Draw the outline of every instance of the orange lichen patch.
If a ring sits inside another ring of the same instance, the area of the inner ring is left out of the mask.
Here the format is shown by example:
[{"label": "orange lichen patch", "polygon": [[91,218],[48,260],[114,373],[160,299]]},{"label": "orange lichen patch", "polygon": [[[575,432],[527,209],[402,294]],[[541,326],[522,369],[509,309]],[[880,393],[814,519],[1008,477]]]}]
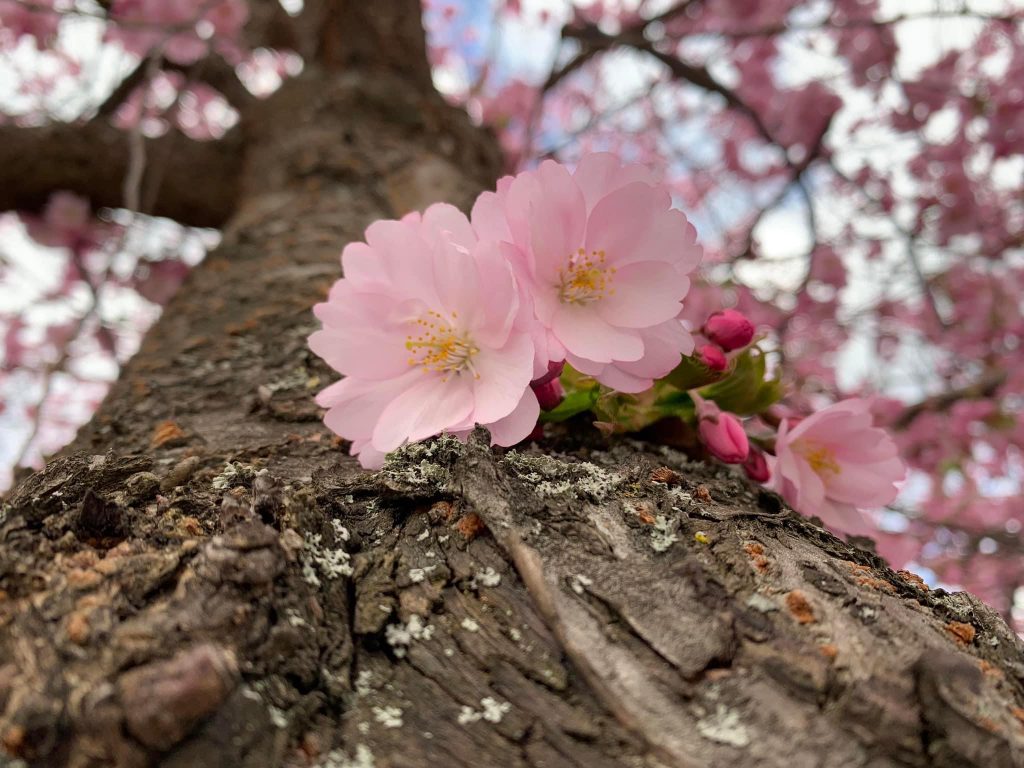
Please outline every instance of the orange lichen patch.
[{"label": "orange lichen patch", "polygon": [[211,340],[206,336],[194,336],[189,338],[184,342],[183,349],[185,351],[191,351],[207,344]]},{"label": "orange lichen patch", "polygon": [[900,570],[896,572],[903,580],[920,589],[926,591],[928,590],[928,586],[920,576],[912,572],[905,570]]},{"label": "orange lichen patch", "polygon": [[179,533],[188,536],[197,537],[202,536],[205,532],[200,522],[196,518],[189,516],[185,516],[179,521],[177,527]]},{"label": "orange lichen patch", "polygon": [[654,513],[655,509],[654,505],[649,502],[643,501],[625,505],[626,510],[636,516],[639,521],[646,525],[654,525],[656,517]]},{"label": "orange lichen patch", "polygon": [[846,559],[843,563],[853,574],[869,574],[873,571],[869,566],[853,562]]},{"label": "orange lichen patch", "polygon": [[486,530],[486,526],[483,521],[476,513],[470,512],[461,518],[455,525],[456,530],[467,540],[472,540]]},{"label": "orange lichen patch", "polygon": [[90,625],[86,614],[81,611],[76,611],[68,617],[66,628],[68,639],[73,643],[77,645],[84,645],[88,640],[90,633]]},{"label": "orange lichen patch", "polygon": [[12,725],[4,731],[2,738],[0,738],[0,743],[6,751],[12,755],[17,756],[21,754],[24,747],[27,733],[24,727],[19,725]]},{"label": "orange lichen patch", "polygon": [[818,647],[820,653],[826,658],[833,661],[837,658],[839,651],[838,647],[834,644],[823,644]]},{"label": "orange lichen patch", "polygon": [[431,520],[435,521],[442,520],[449,523],[455,515],[455,506],[451,503],[447,501],[438,501],[431,506],[429,513]]},{"label": "orange lichen patch", "polygon": [[1017,720],[1021,722],[1022,726],[1024,726],[1024,708],[1018,707],[1011,707],[1011,713]]},{"label": "orange lichen patch", "polygon": [[873,589],[895,594],[896,590],[893,585],[883,579],[865,575],[857,578],[856,583],[861,586],[866,586]]},{"label": "orange lichen patch", "polygon": [[990,733],[997,734],[1002,730],[998,724],[989,718],[985,717],[980,717],[977,721],[978,725]]},{"label": "orange lichen patch", "polygon": [[277,310],[272,307],[266,307],[255,310],[247,320],[236,323],[230,323],[224,326],[225,332],[230,335],[242,335],[249,331],[254,330],[262,325],[264,319],[277,313]]},{"label": "orange lichen patch", "polygon": [[682,479],[681,475],[668,467],[658,467],[651,471],[649,478],[652,482],[656,482],[663,483],[667,485],[677,485],[681,483]]},{"label": "orange lichen patch", "polygon": [[750,556],[752,564],[756,570],[762,573],[766,571],[770,565],[770,561],[764,553],[765,551],[763,545],[755,541],[751,541],[744,544],[743,549]]},{"label": "orange lichen patch", "polygon": [[982,659],[983,660],[979,660],[979,668],[986,676],[996,680],[1000,680],[1004,678],[1004,673],[1000,668],[987,661]]},{"label": "orange lichen patch", "polygon": [[76,589],[87,589],[97,586],[102,580],[102,576],[94,570],[74,569],[67,573],[67,583],[69,587]]},{"label": "orange lichen patch", "polygon": [[798,590],[794,590],[787,594],[785,600],[787,608],[796,621],[801,624],[815,623],[816,619],[812,606],[803,593]]},{"label": "orange lichen patch", "polygon": [[95,566],[99,559],[97,553],[93,550],[83,550],[69,555],[61,560],[61,564],[75,568],[89,568]]},{"label": "orange lichen patch", "polygon": [[695,495],[698,500],[704,502],[712,502],[712,497],[707,487],[703,485],[698,485],[695,491]]},{"label": "orange lichen patch", "polygon": [[966,646],[973,642],[976,634],[976,630],[971,624],[962,622],[951,622],[945,625],[945,630],[960,644]]},{"label": "orange lichen patch", "polygon": [[186,437],[185,433],[173,420],[166,420],[159,423],[154,431],[151,441],[151,447],[158,448],[173,442],[180,442]]}]

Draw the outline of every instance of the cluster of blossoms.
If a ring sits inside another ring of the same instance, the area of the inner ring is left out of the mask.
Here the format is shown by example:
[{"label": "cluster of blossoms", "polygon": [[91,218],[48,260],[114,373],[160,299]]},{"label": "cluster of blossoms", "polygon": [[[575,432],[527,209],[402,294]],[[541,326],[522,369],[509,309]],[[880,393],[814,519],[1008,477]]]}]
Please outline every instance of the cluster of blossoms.
[{"label": "cluster of blossoms", "polygon": [[[510,446],[534,435],[542,410],[556,412],[564,400],[563,371],[592,384],[584,406],[565,410],[568,415],[591,409],[600,414],[599,399],[623,398],[642,403],[668,382],[688,393],[695,430],[708,453],[724,462],[741,464],[755,482],[771,482],[795,507],[847,532],[864,530],[857,509],[892,502],[904,471],[891,438],[873,426],[865,404],[847,400],[795,424],[781,422],[771,458],[750,443],[743,420],[716,403],[714,383],[729,377],[754,340],[754,325],[735,309],[712,313],[699,332],[707,342],[699,349],[681,317],[691,275],[703,256],[694,228],[644,166],[622,164],[613,154],[585,155],[573,172],[553,161],[498,182],[497,190],[480,195],[469,218],[448,204],[434,204],[423,213],[371,224],[364,241],[348,245],[341,256],[344,274],[314,311],[324,326],[310,337],[310,347],[345,378],[319,393],[327,426],[348,441],[364,467],[378,468],[390,450],[443,433],[464,437],[478,424],[487,427],[495,445]],[[681,386],[673,372],[687,361],[699,378]],[[651,401],[650,414],[665,415],[664,405]]]},{"label": "cluster of blossoms", "polygon": [[565,363],[621,392],[641,392],[674,368],[693,348],[693,340],[677,317],[701,254],[693,227],[643,167],[622,165],[612,154],[594,154],[584,158],[573,174],[554,161],[499,183],[497,192],[480,195],[469,219],[450,205],[439,204],[397,221],[377,221],[366,231],[366,242],[348,245],[341,258],[345,275],[315,311],[325,327],[310,338],[310,347],[347,378],[321,392],[318,403],[327,408],[326,425],[348,439],[365,467],[379,466],[388,450],[444,432],[463,434],[479,424],[487,427],[497,445],[512,445],[525,439],[535,428],[541,407],[531,381],[547,396],[559,365]]}]

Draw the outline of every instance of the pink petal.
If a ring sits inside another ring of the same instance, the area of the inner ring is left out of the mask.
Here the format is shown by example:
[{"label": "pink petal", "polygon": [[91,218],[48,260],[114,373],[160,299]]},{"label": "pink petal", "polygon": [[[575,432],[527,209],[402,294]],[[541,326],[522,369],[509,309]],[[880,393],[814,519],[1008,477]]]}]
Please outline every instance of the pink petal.
[{"label": "pink petal", "polygon": [[471,217],[472,225],[477,236],[482,240],[488,240],[514,242],[510,231],[505,209],[505,202],[502,196],[492,192],[483,192],[477,199],[473,207]]},{"label": "pink petal", "polygon": [[643,353],[643,344],[638,333],[631,330],[617,328],[604,321],[591,306],[582,306],[563,304],[554,316],[551,328],[558,341],[563,344],[568,352],[595,362],[610,362],[614,360],[632,361],[640,359]]},{"label": "pink petal", "polygon": [[[552,161],[545,161],[537,171],[537,187],[532,188],[528,201],[530,238],[527,242],[531,249],[534,261],[534,273],[539,281],[554,281],[569,256],[582,245],[586,221],[586,205],[580,190],[564,167]],[[510,189],[510,201],[516,191],[516,183]]]},{"label": "pink petal", "polygon": [[515,409],[507,416],[495,422],[486,425],[490,432],[493,445],[508,446],[514,445],[525,439],[532,431],[536,425],[540,414],[539,404],[533,390],[527,387]]},{"label": "pink petal", "polygon": [[418,380],[416,371],[411,371],[405,376],[382,382],[347,378],[328,387],[317,396],[317,403],[329,408],[324,420],[327,427],[340,436],[353,441],[367,439],[372,434],[381,413],[394,398]]},{"label": "pink petal", "polygon": [[472,411],[472,390],[468,377],[455,375],[443,378],[440,374],[427,374],[419,371],[421,379],[392,400],[382,412],[373,432],[372,442],[374,449],[387,453],[407,442],[414,442],[439,434],[451,426],[457,424]]},{"label": "pink petal", "polygon": [[474,398],[473,417],[477,423],[489,423],[505,417],[517,406],[532,377],[533,372],[534,350],[530,337],[526,334],[513,334],[501,350],[483,349],[472,359],[473,369],[478,377],[473,382]]},{"label": "pink petal", "polygon": [[702,256],[701,248],[696,243],[696,232],[681,211],[669,209],[670,199],[663,189],[640,183],[633,183],[603,198],[592,211],[587,221],[586,250],[604,250],[609,264],[621,268],[626,264],[641,261],[662,261],[672,263],[681,274],[689,273],[698,265]]},{"label": "pink petal", "polygon": [[614,292],[597,301],[595,305],[602,318],[614,325],[629,328],[646,328],[675,318],[681,307],[680,302],[688,288],[688,283],[682,284],[674,267],[664,262],[645,261],[626,265],[611,277],[610,285]]},{"label": "pink petal", "polygon": [[310,348],[332,368],[340,373],[361,378],[379,380],[401,375],[409,370],[409,353],[404,346],[404,339],[379,329],[368,327],[358,332],[351,330],[324,329],[313,333],[308,340]]},{"label": "pink petal", "polygon": [[584,195],[588,211],[593,209],[599,200],[619,188],[635,182],[642,182],[652,185],[657,181],[647,168],[638,164],[623,165],[616,155],[602,152],[584,155],[572,175]]},{"label": "pink petal", "polygon": [[455,206],[445,203],[437,203],[428,207],[423,214],[422,221],[429,227],[446,234],[449,241],[467,250],[471,249],[477,243],[477,237],[467,217]]}]

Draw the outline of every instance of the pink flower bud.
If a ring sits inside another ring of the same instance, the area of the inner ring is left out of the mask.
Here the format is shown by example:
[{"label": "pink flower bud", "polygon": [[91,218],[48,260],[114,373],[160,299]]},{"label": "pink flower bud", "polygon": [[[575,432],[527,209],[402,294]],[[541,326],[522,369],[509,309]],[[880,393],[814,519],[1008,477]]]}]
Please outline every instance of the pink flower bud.
[{"label": "pink flower bud", "polygon": [[547,383],[554,379],[558,378],[561,374],[565,365],[565,361],[548,361],[548,369],[545,374],[531,382],[531,386],[538,387]]},{"label": "pink flower bud", "polygon": [[717,420],[707,419],[701,419],[699,426],[699,434],[702,441],[713,456],[726,463],[735,464],[741,463],[747,458],[749,451],[749,444],[747,436],[739,419],[731,413],[722,412],[717,415]]},{"label": "pink flower bud", "polygon": [[751,322],[741,313],[731,308],[714,314],[709,317],[704,326],[703,333],[711,341],[718,345],[727,352],[747,346],[754,337],[754,328]]},{"label": "pink flower bud", "polygon": [[747,458],[742,465],[745,473],[753,482],[764,483],[770,479],[771,473],[767,461],[763,452],[759,448],[751,447]]},{"label": "pink flower bud", "polygon": [[702,346],[698,353],[701,361],[705,366],[714,371],[722,371],[726,370],[728,366],[728,362],[723,351],[718,347],[712,344]]},{"label": "pink flower bud", "polygon": [[548,381],[540,385],[532,384],[533,389],[542,410],[551,410],[558,406],[564,398],[565,392],[558,378],[553,378]]}]

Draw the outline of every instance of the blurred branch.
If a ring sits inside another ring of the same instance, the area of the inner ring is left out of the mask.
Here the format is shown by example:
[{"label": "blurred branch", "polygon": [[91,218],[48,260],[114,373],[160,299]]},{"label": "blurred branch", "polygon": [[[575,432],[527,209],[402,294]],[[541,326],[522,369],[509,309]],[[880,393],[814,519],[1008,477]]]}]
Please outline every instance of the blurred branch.
[{"label": "blurred branch", "polygon": [[[158,70],[181,73],[192,81],[205,83],[223,95],[232,106],[242,112],[256,100],[253,95],[240,80],[234,67],[217,54],[212,54],[192,65],[184,66],[164,59],[159,62]],[[129,99],[136,89],[145,86],[152,78],[147,78],[147,65],[148,59],[144,59],[125,77],[97,109],[95,114],[96,118],[110,117]]]},{"label": "blurred branch", "polygon": [[[85,124],[53,124],[36,127],[0,126],[0,210],[40,210],[54,190],[65,189],[90,198],[94,208],[124,206],[123,183],[130,164],[130,135],[102,121],[93,121]],[[173,142],[175,161],[164,177],[160,191],[147,213],[171,218],[185,225],[208,227],[220,227],[233,212],[237,198],[242,146],[240,131],[236,129],[217,142],[200,142],[192,140],[172,129],[165,135],[149,141],[156,150]]]},{"label": "blurred branch", "polygon": [[925,412],[938,412],[946,410],[956,403],[962,400],[974,400],[992,398],[1008,378],[1008,370],[988,370],[974,382],[966,386],[950,390],[928,398],[914,405],[907,407],[904,411],[891,425],[896,429],[905,429],[920,415]]},{"label": "blurred branch", "polygon": [[1024,21],[1024,13],[998,14],[988,14],[961,9],[952,11],[935,10],[935,11],[910,14],[902,14],[881,19],[871,18],[849,19],[840,23],[830,20],[809,24],[789,22],[782,22],[759,27],[724,29],[700,29],[693,32],[697,36],[717,36],[735,39],[778,36],[790,32],[808,32],[825,30],[840,31],[848,29],[880,29],[908,22],[957,18],[1011,25]]}]

